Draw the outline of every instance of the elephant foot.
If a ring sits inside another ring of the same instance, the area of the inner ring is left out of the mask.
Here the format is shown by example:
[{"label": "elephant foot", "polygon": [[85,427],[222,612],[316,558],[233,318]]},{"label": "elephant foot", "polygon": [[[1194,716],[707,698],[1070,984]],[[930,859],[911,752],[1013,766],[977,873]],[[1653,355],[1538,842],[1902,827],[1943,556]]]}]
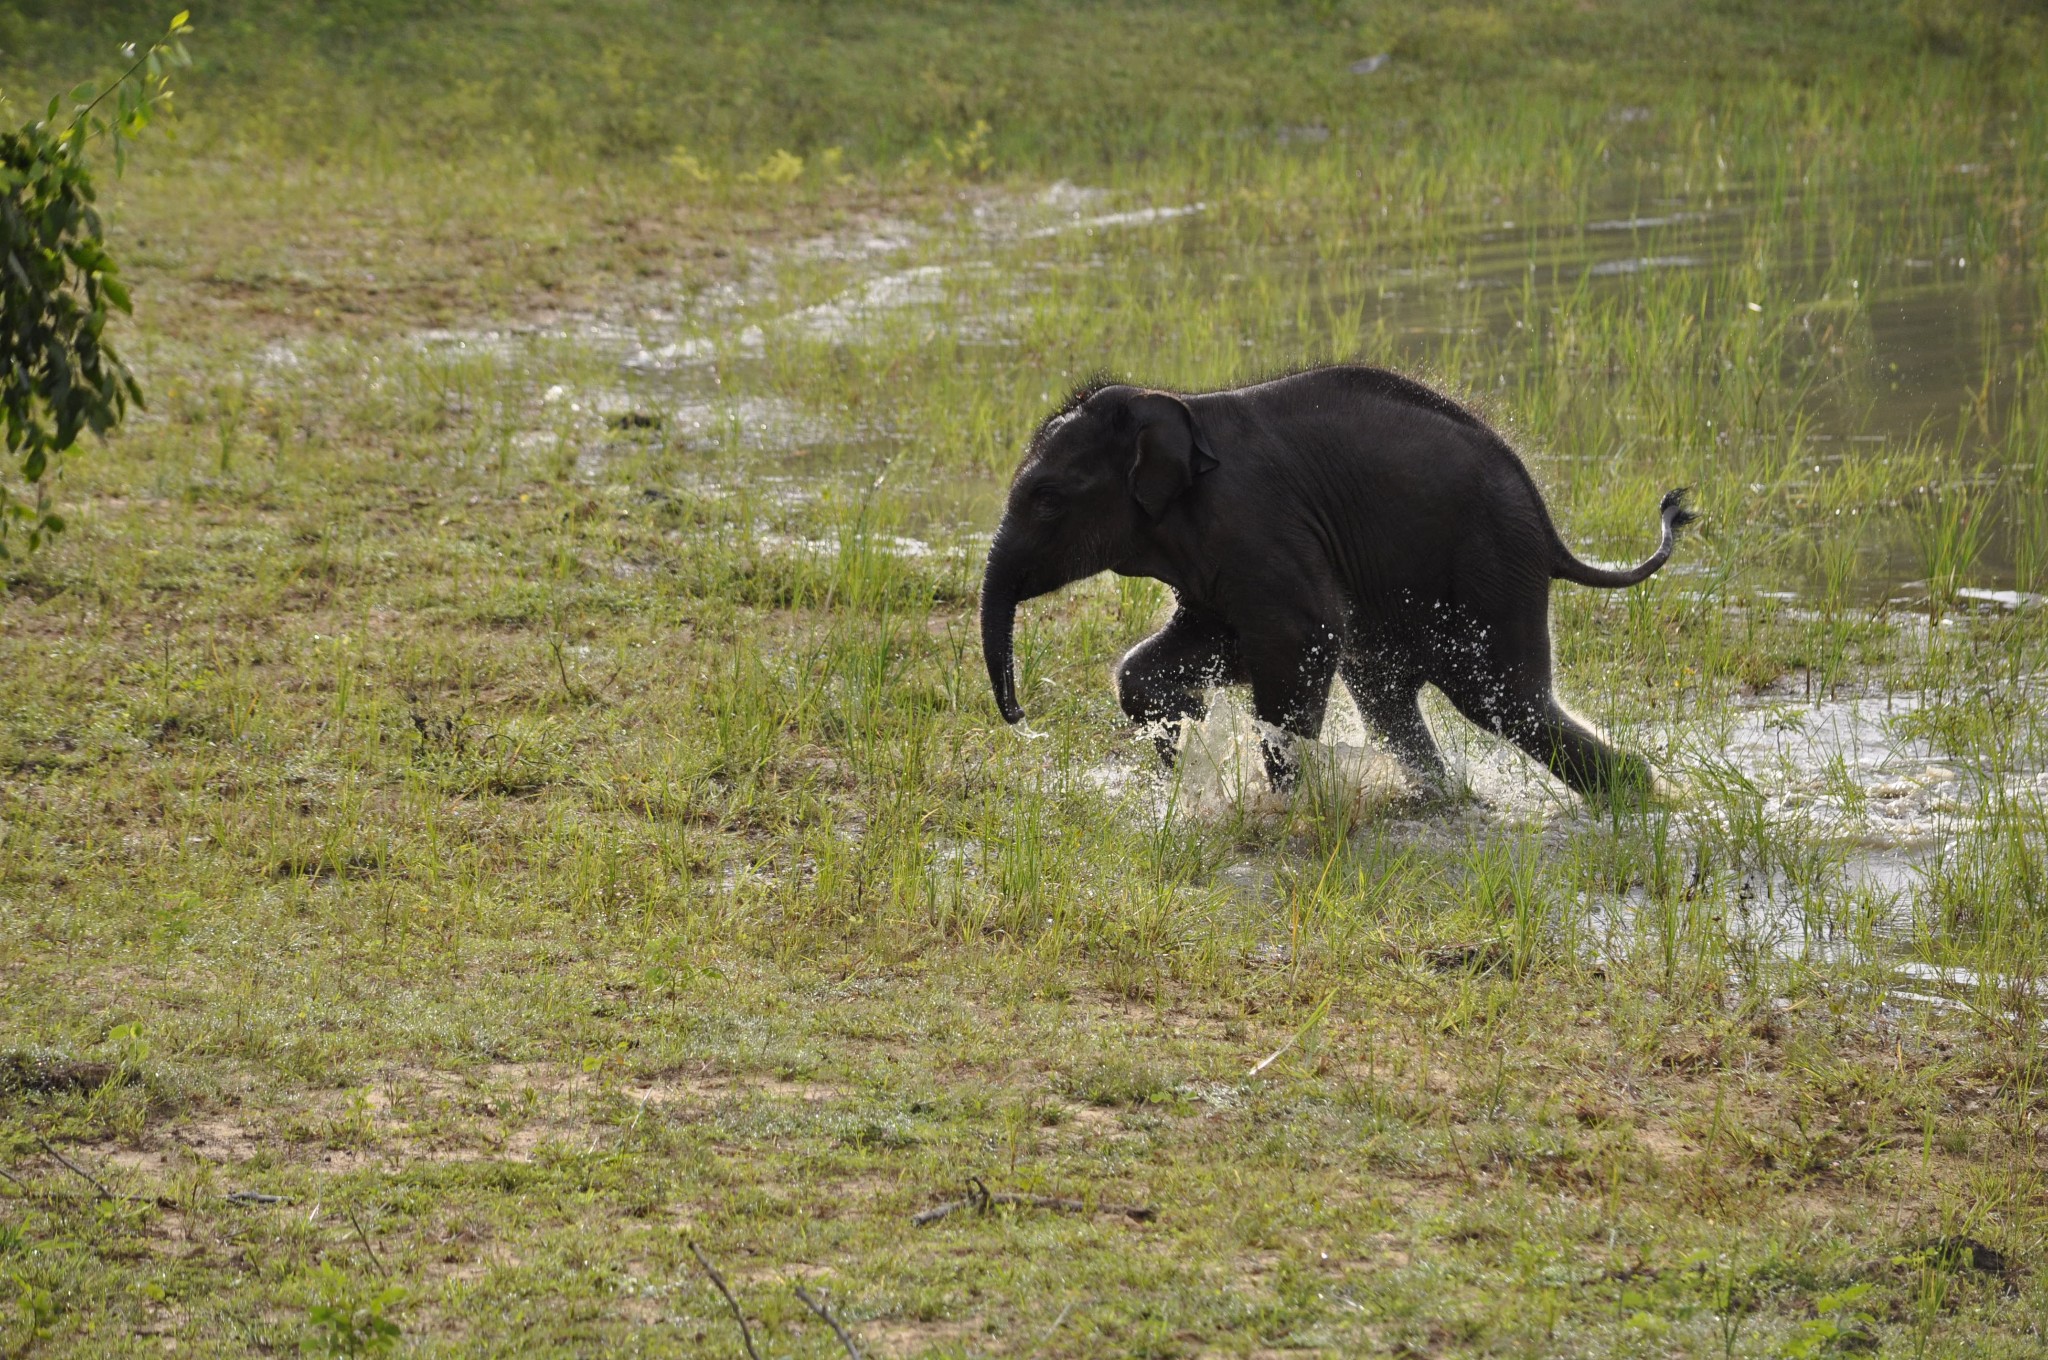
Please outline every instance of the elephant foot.
[{"label": "elephant foot", "polygon": [[1294,740],[1291,736],[1279,741],[1267,736],[1261,739],[1261,748],[1269,783],[1274,793],[1290,797],[1299,787],[1302,775],[1301,760]]},{"label": "elephant foot", "polygon": [[1419,811],[1429,811],[1447,807],[1469,800],[1470,792],[1462,783],[1452,780],[1448,773],[1442,769],[1426,770],[1404,765],[1404,772],[1410,784],[1410,792],[1403,801],[1406,805]]},{"label": "elephant foot", "polygon": [[1659,801],[1658,788],[1661,781],[1646,761],[1631,754],[1616,754],[1612,758],[1600,761],[1593,770],[1565,770],[1567,781],[1594,807],[1604,812],[1621,812],[1644,809]]}]

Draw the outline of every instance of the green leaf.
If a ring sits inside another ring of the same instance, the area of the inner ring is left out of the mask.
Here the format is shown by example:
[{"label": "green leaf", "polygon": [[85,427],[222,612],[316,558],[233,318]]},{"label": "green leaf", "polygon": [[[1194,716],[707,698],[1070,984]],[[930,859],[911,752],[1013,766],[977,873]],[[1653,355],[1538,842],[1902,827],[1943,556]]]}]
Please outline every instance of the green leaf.
[{"label": "green leaf", "polygon": [[1872,1290],[1873,1286],[1870,1282],[1859,1282],[1836,1292],[1819,1296],[1814,1305],[1818,1313],[1833,1313],[1858,1302]]},{"label": "green leaf", "polygon": [[[6,447],[28,483],[41,483],[86,430],[106,437],[126,415],[130,401],[140,408],[144,394],[103,333],[110,314],[133,312],[132,298],[105,243],[103,225],[96,211],[91,150],[105,143],[117,173],[125,166],[130,142],[153,122],[172,93],[162,73],[190,61],[175,35],[189,30],[189,13],[180,13],[159,42],[122,48],[130,67],[112,84],[81,83],[68,92],[76,112],[60,121],[65,95],[50,99],[44,119],[0,132],[0,422],[4,422]],[[41,501],[25,506],[0,483],[0,557],[6,554],[5,528],[18,525],[29,548],[65,528],[64,518]]]}]

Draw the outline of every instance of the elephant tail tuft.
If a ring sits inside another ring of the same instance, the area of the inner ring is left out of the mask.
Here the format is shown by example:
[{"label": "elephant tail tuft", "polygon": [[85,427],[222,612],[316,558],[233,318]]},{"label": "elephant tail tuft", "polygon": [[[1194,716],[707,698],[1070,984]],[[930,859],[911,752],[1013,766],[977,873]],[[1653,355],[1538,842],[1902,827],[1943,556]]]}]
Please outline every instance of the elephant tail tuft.
[{"label": "elephant tail tuft", "polygon": [[1700,517],[1684,505],[1689,488],[1677,488],[1665,494],[1659,509],[1662,531],[1660,546],[1651,556],[1633,567],[1616,568],[1587,563],[1576,557],[1560,538],[1555,540],[1556,555],[1552,565],[1552,576],[1595,588],[1612,589],[1636,585],[1657,572],[1670,558],[1680,530]]}]

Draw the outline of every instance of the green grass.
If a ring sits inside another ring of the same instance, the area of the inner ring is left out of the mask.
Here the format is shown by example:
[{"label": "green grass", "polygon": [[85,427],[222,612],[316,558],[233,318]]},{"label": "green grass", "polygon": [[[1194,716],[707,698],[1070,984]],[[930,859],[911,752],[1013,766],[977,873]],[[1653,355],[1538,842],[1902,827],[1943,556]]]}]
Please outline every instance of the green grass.
[{"label": "green grass", "polygon": [[[1550,0],[1510,7],[1470,4],[1395,7],[1328,0],[1284,4],[1020,3],[684,4],[653,13],[635,3],[546,0],[287,0],[262,5],[231,1],[195,11],[204,33],[190,101],[208,136],[232,145],[379,160],[421,152],[510,159],[585,178],[592,156],[627,165],[685,147],[713,166],[744,171],[780,148],[808,157],[836,145],[863,168],[942,159],[933,140],[958,141],[985,119],[997,164],[1046,174],[1099,173],[1141,159],[1181,157],[1240,133],[1311,124],[1410,133],[1463,104],[1500,109],[1528,98],[1658,100],[1679,85],[1731,93],[1897,78],[1900,66],[1954,67],[2023,95],[2040,16],[2021,0],[1912,0],[1905,5],[1605,3]],[[82,63],[110,60],[112,47],[169,17],[133,0],[16,0],[0,18],[0,44],[49,90],[66,86]],[[1350,64],[1381,53],[1393,61],[1367,78],[1351,74]]]},{"label": "green grass", "polygon": [[[770,1354],[841,1353],[790,1286],[803,1282],[874,1355],[1826,1355],[2034,1355],[2042,1306],[2043,716],[2041,610],[1974,604],[1965,589],[2048,589],[2041,203],[2048,201],[2036,20],[2021,7],[1007,8],[765,8],[685,14],[511,4],[205,10],[184,136],[150,149],[106,195],[140,303],[128,339],[151,409],[65,473],[71,530],[0,580],[0,1344],[12,1352],[739,1354],[739,1333],[688,1244],[724,1271]],[[1098,367],[1191,388],[1340,356],[1398,365],[1469,397],[1526,450],[1572,543],[1632,559],[1665,487],[1690,483],[1709,518],[1673,570],[1631,593],[1557,592],[1557,656],[1571,702],[1659,760],[1684,795],[1634,816],[1587,816],[1451,717],[1438,726],[1487,796],[1433,809],[1365,804],[1318,783],[1282,813],[1194,814],[1117,719],[1107,668],[1163,611],[1158,587],[1102,578],[1025,608],[1019,689],[1042,741],[1005,730],[987,698],[972,609],[982,542],[1025,434],[1061,390]],[[4,15],[20,92],[163,15],[111,7]],[[911,1224],[974,1177],[993,1190],[1156,1207],[1152,1221],[1014,1205]],[[1888,766],[1798,744],[1856,702]],[[805,161],[787,184],[743,179],[778,149]],[[1146,223],[1077,228],[1074,219],[1199,205]]]}]

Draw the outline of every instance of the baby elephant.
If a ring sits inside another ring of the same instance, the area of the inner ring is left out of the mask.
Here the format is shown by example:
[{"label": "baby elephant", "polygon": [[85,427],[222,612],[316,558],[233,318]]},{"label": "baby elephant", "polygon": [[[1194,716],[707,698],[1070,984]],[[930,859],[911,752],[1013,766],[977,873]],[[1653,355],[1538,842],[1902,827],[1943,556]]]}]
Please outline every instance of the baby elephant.
[{"label": "baby elephant", "polygon": [[[1183,721],[1203,715],[1209,685],[1250,684],[1257,718],[1288,735],[1319,734],[1333,677],[1341,673],[1367,721],[1414,774],[1440,788],[1444,765],[1417,706],[1420,686],[1433,683],[1468,719],[1516,743],[1583,795],[1596,798],[1647,793],[1651,772],[1642,758],[1616,750],[1558,704],[1553,692],[1548,603],[1553,578],[1612,589],[1641,583],[1668,561],[1679,529],[1693,519],[1676,490],[1662,500],[1660,547],[1638,566],[1618,570],[1581,562],[1563,542],[1526,467],[1505,441],[1460,405],[1423,385],[1379,369],[1340,364],[1229,391],[1186,396],[1103,382],[1079,390],[1034,433],[990,551],[981,598],[981,638],[996,701],[1006,721],[1019,722],[1011,647],[1017,604],[1104,570],[1163,581],[1178,600],[1170,622],[1124,657],[1116,673],[1121,706],[1136,723],[1155,725],[1169,763]],[[1265,760],[1276,787],[1289,787],[1297,771],[1287,743],[1267,742]]]}]

